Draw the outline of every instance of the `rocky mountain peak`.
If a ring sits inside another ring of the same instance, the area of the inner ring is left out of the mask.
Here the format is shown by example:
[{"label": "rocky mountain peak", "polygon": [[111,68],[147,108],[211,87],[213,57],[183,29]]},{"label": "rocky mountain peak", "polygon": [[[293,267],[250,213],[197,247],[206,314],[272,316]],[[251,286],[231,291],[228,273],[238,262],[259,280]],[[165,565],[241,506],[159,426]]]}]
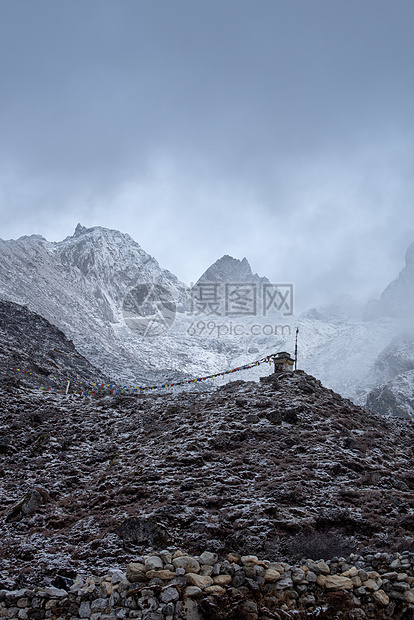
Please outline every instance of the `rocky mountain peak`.
[{"label": "rocky mountain peak", "polygon": [[78,223],[75,230],[74,235],[76,237],[80,236],[81,235],[87,231],[88,229],[80,224],[81,223]]},{"label": "rocky mountain peak", "polygon": [[206,270],[199,279],[197,284],[204,282],[217,282],[238,283],[242,282],[259,284],[263,282],[268,282],[267,278],[254,274],[248,261],[245,257],[241,260],[225,254]]},{"label": "rocky mountain peak", "polygon": [[[187,299],[187,287],[166,269],[161,268],[155,258],[148,254],[127,234],[101,227],[87,228],[78,223],[74,234],[59,242],[50,243],[40,237],[24,237],[14,240],[0,242],[0,298],[21,304],[27,304],[31,309],[64,331],[67,336],[74,341],[80,352],[90,359],[93,364],[109,371],[112,376],[132,376],[131,381],[138,381],[139,375],[135,369],[155,365],[146,352],[141,354],[134,335],[124,323],[122,312],[124,299],[130,290],[141,284],[155,283],[165,288],[183,308]],[[171,350],[177,346],[172,342]]]}]

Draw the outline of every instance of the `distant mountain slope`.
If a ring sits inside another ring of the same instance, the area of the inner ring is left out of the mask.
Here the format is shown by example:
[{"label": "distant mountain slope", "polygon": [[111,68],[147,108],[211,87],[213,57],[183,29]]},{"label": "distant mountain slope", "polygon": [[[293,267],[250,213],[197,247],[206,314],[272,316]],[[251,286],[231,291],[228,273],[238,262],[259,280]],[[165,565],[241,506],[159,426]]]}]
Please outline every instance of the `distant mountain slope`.
[{"label": "distant mountain slope", "polygon": [[381,296],[378,304],[376,308],[376,312],[384,316],[391,316],[407,320],[414,328],[414,243],[412,243],[407,250],[405,257],[405,266],[396,278],[386,287]]},{"label": "distant mountain slope", "polygon": [[7,370],[11,367],[42,375],[55,375],[62,378],[77,379],[89,382],[108,382],[108,378],[78,353],[72,341],[68,340],[61,330],[27,308],[14,303],[0,300],[0,382],[19,383],[26,385],[38,384],[47,386],[55,385],[61,388],[62,384],[26,374]]}]

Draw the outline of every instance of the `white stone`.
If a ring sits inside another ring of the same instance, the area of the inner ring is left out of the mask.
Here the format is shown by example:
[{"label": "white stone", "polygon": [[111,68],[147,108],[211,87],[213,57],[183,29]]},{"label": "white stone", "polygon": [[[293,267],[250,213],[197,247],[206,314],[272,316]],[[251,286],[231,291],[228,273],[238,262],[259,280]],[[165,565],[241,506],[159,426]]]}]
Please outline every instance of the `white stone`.
[{"label": "white stone", "polygon": [[179,556],[181,557],[173,558],[172,562],[175,568],[184,568],[186,573],[198,573],[200,570],[200,565],[198,561],[191,557],[187,556]]},{"label": "white stone", "polygon": [[328,565],[322,560],[320,561],[315,563],[314,566],[315,572],[319,572],[324,575],[328,575],[330,573],[330,569]]},{"label": "white stone", "polygon": [[223,575],[218,575],[213,578],[215,584],[218,585],[223,586],[228,585],[230,584],[232,580],[231,576],[226,574],[221,574]]},{"label": "white stone", "polygon": [[277,582],[280,578],[280,574],[277,570],[268,568],[270,569],[267,569],[264,575],[264,580],[267,582],[272,583]]},{"label": "white stone", "polygon": [[68,596],[68,592],[62,589],[54,588],[56,587],[50,586],[52,587],[47,587],[43,590],[51,596],[57,598],[63,598]]},{"label": "white stone", "polygon": [[218,555],[215,553],[204,551],[200,556],[200,560],[201,564],[204,564],[212,566],[218,561]]},{"label": "white stone", "polygon": [[244,566],[251,567],[256,565],[259,561],[257,556],[251,555],[241,556],[241,561]]},{"label": "white stone", "polygon": [[348,589],[352,590],[354,586],[353,582],[350,578],[339,575],[326,575],[325,578],[325,585],[324,583],[326,589]]},{"label": "white stone", "polygon": [[362,582],[362,586],[368,590],[372,591],[376,591],[379,590],[380,586],[378,584],[376,580],[372,579],[365,580],[367,581]]},{"label": "white stone", "polygon": [[342,576],[352,578],[358,576],[358,569],[355,567],[350,567],[352,568],[342,573]]},{"label": "white stone", "polygon": [[387,606],[389,603],[389,598],[387,594],[382,590],[378,590],[373,593],[373,598],[376,603],[382,606]]},{"label": "white stone", "polygon": [[145,561],[145,568],[148,570],[152,570],[163,569],[164,565],[164,564],[161,558],[157,556],[149,556]]},{"label": "white stone", "polygon": [[213,585],[213,580],[211,577],[194,573],[187,573],[185,576],[189,585],[197,586],[198,587],[202,589],[203,589],[208,586]]}]

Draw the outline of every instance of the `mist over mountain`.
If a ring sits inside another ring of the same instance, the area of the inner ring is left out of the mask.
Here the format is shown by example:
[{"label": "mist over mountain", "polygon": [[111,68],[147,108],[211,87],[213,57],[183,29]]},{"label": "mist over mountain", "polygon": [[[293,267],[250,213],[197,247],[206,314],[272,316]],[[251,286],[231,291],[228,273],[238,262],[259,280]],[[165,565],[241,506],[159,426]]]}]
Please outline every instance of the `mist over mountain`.
[{"label": "mist over mountain", "polygon": [[405,257],[406,264],[396,279],[389,284],[381,295],[379,302],[380,309],[383,314],[409,320],[413,327],[414,289],[414,243],[412,243],[407,250]]}]

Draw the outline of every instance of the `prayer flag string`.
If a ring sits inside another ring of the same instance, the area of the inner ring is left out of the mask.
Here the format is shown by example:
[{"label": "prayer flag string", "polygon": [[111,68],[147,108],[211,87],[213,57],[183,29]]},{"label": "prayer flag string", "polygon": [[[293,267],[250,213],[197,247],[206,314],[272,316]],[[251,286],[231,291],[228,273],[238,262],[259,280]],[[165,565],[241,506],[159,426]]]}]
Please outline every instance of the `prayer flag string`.
[{"label": "prayer flag string", "polygon": [[68,385],[80,386],[75,388],[69,393],[82,395],[113,394],[130,394],[161,389],[167,389],[225,376],[233,373],[252,368],[271,361],[272,356],[266,356],[266,357],[232,369],[192,379],[157,385],[138,386],[118,385],[114,383],[107,384],[103,384],[96,382],[92,383],[79,380],[70,379],[49,375],[40,374],[33,372],[17,368],[8,368],[8,370],[26,374],[30,376],[42,377],[48,380],[54,380],[64,382],[68,384],[62,389],[37,385],[31,387],[42,391],[49,392],[68,393]]}]

